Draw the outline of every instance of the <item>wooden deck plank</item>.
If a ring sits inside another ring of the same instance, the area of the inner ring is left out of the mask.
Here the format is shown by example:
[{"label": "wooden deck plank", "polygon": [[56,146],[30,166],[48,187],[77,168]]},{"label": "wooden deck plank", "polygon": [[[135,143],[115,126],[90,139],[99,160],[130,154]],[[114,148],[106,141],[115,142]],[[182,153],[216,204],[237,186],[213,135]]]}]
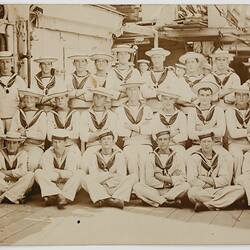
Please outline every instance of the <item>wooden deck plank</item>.
[{"label": "wooden deck plank", "polygon": [[167,217],[170,219],[174,219],[182,221],[189,221],[190,219],[194,214],[194,213],[193,209],[187,208],[183,209],[177,209]]},{"label": "wooden deck plank", "polygon": [[218,211],[202,211],[204,212],[194,213],[194,215],[190,218],[189,222],[196,222],[210,224],[217,215],[218,213]]},{"label": "wooden deck plank", "polygon": [[157,216],[165,218],[169,217],[176,209],[177,208],[165,207],[159,207],[157,208],[153,208],[150,212],[149,214],[153,216]]},{"label": "wooden deck plank", "polygon": [[211,224],[213,224],[223,226],[233,227],[238,220],[242,212],[242,210],[227,210],[223,211],[218,211],[218,213],[216,217],[212,220]]},{"label": "wooden deck plank", "polygon": [[234,227],[239,228],[250,229],[250,211],[248,210],[243,210],[242,214],[241,215],[236,222],[234,226]]}]

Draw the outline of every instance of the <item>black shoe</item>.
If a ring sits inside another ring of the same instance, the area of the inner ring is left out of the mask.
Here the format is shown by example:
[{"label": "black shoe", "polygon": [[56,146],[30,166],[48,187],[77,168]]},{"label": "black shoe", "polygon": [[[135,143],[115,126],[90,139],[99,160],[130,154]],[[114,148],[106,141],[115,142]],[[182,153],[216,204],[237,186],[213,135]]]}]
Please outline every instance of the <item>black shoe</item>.
[{"label": "black shoe", "polygon": [[57,208],[60,209],[65,209],[65,207],[68,203],[66,198],[60,195],[59,194],[57,201]]},{"label": "black shoe", "polygon": [[99,208],[104,206],[104,200],[99,200],[94,203],[94,207]]},{"label": "black shoe", "polygon": [[27,202],[27,198],[25,197],[22,198],[18,200],[19,204],[25,204]]},{"label": "black shoe", "polygon": [[107,202],[108,206],[113,207],[120,208],[118,209],[123,209],[124,207],[124,201],[123,201],[119,199],[118,199],[111,198],[107,199]]},{"label": "black shoe", "polygon": [[56,204],[57,200],[57,195],[52,195],[54,196],[47,196],[43,197],[43,199],[46,207],[47,206],[51,206]]},{"label": "black shoe", "polygon": [[194,210],[196,212],[207,211],[208,209],[205,205],[199,202],[198,201],[195,205]]}]

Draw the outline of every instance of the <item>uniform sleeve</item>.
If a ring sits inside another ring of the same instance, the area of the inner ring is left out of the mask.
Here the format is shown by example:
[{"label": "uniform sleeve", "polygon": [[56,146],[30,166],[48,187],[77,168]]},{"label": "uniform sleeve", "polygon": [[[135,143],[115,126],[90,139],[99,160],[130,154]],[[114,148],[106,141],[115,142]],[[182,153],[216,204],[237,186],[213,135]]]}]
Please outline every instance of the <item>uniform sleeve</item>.
[{"label": "uniform sleeve", "polygon": [[236,123],[237,122],[234,114],[234,110],[230,108],[226,111],[225,117],[226,115],[226,123],[228,131],[229,134],[231,138],[235,139],[242,138],[247,136],[247,129],[245,129],[237,128]]},{"label": "uniform sleeve", "polygon": [[46,150],[43,154],[41,158],[39,163],[39,167],[46,171],[53,171],[54,167],[53,162],[53,155],[51,151],[51,148],[50,148]]},{"label": "uniform sleeve", "polygon": [[198,133],[196,131],[196,116],[195,112],[196,112],[194,108],[191,108],[188,113],[188,120],[187,124],[188,130],[188,135],[191,140],[196,140],[200,139],[198,137]]},{"label": "uniform sleeve", "polygon": [[140,134],[145,135],[151,135],[152,133],[152,126],[153,112],[151,108],[147,106],[145,106],[144,110],[145,114],[143,123],[140,126]]},{"label": "uniform sleeve", "polygon": [[17,132],[21,126],[20,125],[19,113],[20,111],[18,110],[13,117],[11,122],[10,131],[15,132]]},{"label": "uniform sleeve", "polygon": [[116,163],[117,173],[122,176],[126,176],[127,174],[127,167],[125,157],[122,152],[121,153],[117,153],[116,158]]},{"label": "uniform sleeve", "polygon": [[[233,88],[237,89],[241,84],[241,81],[239,77],[236,73],[234,73],[230,76],[231,80],[230,78],[230,83],[228,87],[229,88]],[[235,101],[234,91],[233,93],[232,91],[232,93],[225,96],[225,101],[231,102],[231,103]]]},{"label": "uniform sleeve", "polygon": [[12,172],[13,177],[19,178],[25,175],[28,171],[27,167],[28,161],[28,157],[26,152],[24,151],[19,155],[18,159],[18,163],[17,168],[12,170],[11,172]]},{"label": "uniform sleeve", "polygon": [[123,111],[123,107],[118,107],[115,112],[117,117],[117,131],[118,135],[122,137],[123,136],[129,136],[131,132],[130,130],[124,127],[124,123],[125,123],[124,117],[125,115]]},{"label": "uniform sleeve", "polygon": [[37,121],[39,125],[36,126],[36,129],[31,128],[26,130],[26,134],[27,138],[29,138],[39,140],[45,140],[47,132],[47,118],[45,112],[43,112],[40,116],[38,121]]},{"label": "uniform sleeve", "polygon": [[155,178],[155,170],[156,170],[154,162],[154,156],[152,153],[148,155],[145,166],[145,180],[146,184],[154,188],[163,188],[163,185],[164,183]]},{"label": "uniform sleeve", "polygon": [[223,137],[225,133],[226,128],[226,124],[224,110],[222,108],[218,107],[216,109],[216,119],[217,123],[215,127],[212,128],[212,132],[213,131],[215,136],[218,137]]},{"label": "uniform sleeve", "polygon": [[174,158],[174,165],[175,169],[171,176],[172,180],[174,186],[182,183],[186,181],[186,168],[185,163],[182,156],[177,153],[176,154]]},{"label": "uniform sleeve", "polygon": [[179,133],[175,136],[173,137],[173,141],[176,143],[178,143],[186,141],[188,137],[187,128],[187,121],[186,117],[183,112],[179,111],[178,117]]},{"label": "uniform sleeve", "polygon": [[190,155],[187,161],[187,182],[192,186],[199,186],[203,187],[205,184],[206,183],[199,179],[198,178],[199,174],[198,169],[200,163],[199,156],[194,155]]},{"label": "uniform sleeve", "polygon": [[80,127],[79,122],[80,124],[80,115],[78,111],[77,111],[73,113],[72,118],[72,127],[70,131],[69,132],[69,138],[73,139],[74,140],[79,138]]},{"label": "uniform sleeve", "polygon": [[219,169],[217,177],[213,177],[214,183],[214,187],[217,188],[223,187],[229,185],[229,172],[227,164],[226,165],[227,161],[221,156],[219,156],[219,162],[218,160],[219,168]]},{"label": "uniform sleeve", "polygon": [[48,112],[47,115],[47,137],[50,142],[52,139],[52,131],[56,128],[54,120],[53,114],[52,112]]},{"label": "uniform sleeve", "polygon": [[80,117],[80,138],[82,142],[87,142],[89,137],[89,133],[88,118],[88,111],[84,111]]}]

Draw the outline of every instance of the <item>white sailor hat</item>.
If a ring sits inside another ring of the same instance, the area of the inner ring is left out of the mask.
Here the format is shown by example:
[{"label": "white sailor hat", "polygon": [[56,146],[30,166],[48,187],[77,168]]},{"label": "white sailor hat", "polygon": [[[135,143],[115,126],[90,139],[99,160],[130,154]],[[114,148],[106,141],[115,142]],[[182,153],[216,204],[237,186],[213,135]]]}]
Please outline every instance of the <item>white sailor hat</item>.
[{"label": "white sailor hat", "polygon": [[137,60],[138,65],[139,64],[144,63],[149,65],[150,63],[150,61],[145,59],[141,59]]},{"label": "white sailor hat", "polygon": [[60,140],[64,140],[68,138],[69,138],[69,132],[65,129],[53,129],[52,134],[52,139]]},{"label": "white sailor hat", "polygon": [[126,44],[119,44],[115,46],[112,50],[112,51],[116,53],[120,52],[124,52],[133,53],[136,51],[134,47],[133,49],[130,45]]},{"label": "white sailor hat", "polygon": [[193,92],[197,95],[198,95],[199,90],[203,88],[207,88],[211,89],[213,95],[217,93],[220,89],[218,85],[212,82],[208,81],[202,81],[201,79],[201,81],[195,84],[192,88]]},{"label": "white sailor hat", "polygon": [[213,59],[220,57],[221,59],[221,57],[223,58],[227,58],[231,61],[233,60],[234,56],[235,55],[228,52],[230,51],[225,50],[217,49],[214,53],[209,56]]},{"label": "white sailor hat", "polygon": [[69,56],[68,55],[68,59],[70,59],[74,61],[74,60],[85,59],[87,60],[90,59],[90,52],[85,50],[84,51],[82,50],[74,50],[74,53],[72,50],[73,54]]},{"label": "white sailor hat", "polygon": [[8,51],[0,51],[0,60],[13,58],[14,57],[12,52]]},{"label": "white sailor hat", "polygon": [[53,99],[54,98],[68,95],[70,91],[65,87],[56,87],[55,89],[54,87],[48,96],[49,99]]},{"label": "white sailor hat", "polygon": [[250,90],[248,81],[244,83],[236,88],[233,88],[233,92],[236,93],[245,93],[250,94]]},{"label": "white sailor hat", "polygon": [[160,99],[161,96],[165,96],[177,99],[181,98],[180,97],[180,96],[178,92],[178,91],[173,88],[161,88],[157,90],[157,95]]},{"label": "white sailor hat", "polygon": [[116,133],[115,133],[112,131],[108,129],[104,129],[100,131],[97,133],[97,136],[99,140],[100,140],[105,137],[108,136],[110,136],[110,134],[113,138],[114,142],[116,142],[118,138]]},{"label": "white sailor hat", "polygon": [[247,62],[243,62],[244,65],[248,67],[250,67],[250,59],[249,57]]},{"label": "white sailor hat", "polygon": [[3,134],[2,139],[6,140],[4,141],[9,141],[22,142],[27,138],[23,136],[20,134],[22,133],[9,131],[4,135]]},{"label": "white sailor hat", "polygon": [[33,88],[30,88],[26,87],[28,88],[18,89],[18,93],[21,98],[23,98],[25,96],[30,96],[38,98],[39,102],[42,99],[43,95],[37,90]]},{"label": "white sailor hat", "polygon": [[54,57],[48,56],[42,56],[33,60],[35,61],[33,62],[42,63],[46,63],[51,62],[52,63],[57,61],[58,59]]},{"label": "white sailor hat", "polygon": [[175,63],[175,67],[180,68],[185,70],[186,68],[186,66],[184,64],[180,63]]},{"label": "white sailor hat", "polygon": [[199,140],[200,140],[207,138],[214,138],[215,135],[214,132],[201,131],[199,135],[198,136]]},{"label": "white sailor hat", "polygon": [[169,50],[166,50],[162,48],[152,48],[144,53],[146,54],[146,55],[150,57],[154,56],[155,55],[161,55],[165,57],[169,56],[171,53]]},{"label": "white sailor hat", "polygon": [[196,59],[200,62],[203,62],[201,61],[205,60],[205,58],[202,54],[194,52],[188,52],[184,54],[185,55],[180,56],[179,60],[182,64],[186,64],[187,59]]},{"label": "white sailor hat", "polygon": [[106,49],[97,48],[93,50],[91,56],[91,60],[95,61],[95,60],[99,59],[103,59],[109,61],[107,62],[114,60],[114,57],[112,55],[110,50]]},{"label": "white sailor hat", "polygon": [[99,86],[98,86],[94,88],[89,88],[88,90],[94,94],[96,94],[108,97],[108,98],[112,98],[114,97],[112,91],[109,89]]},{"label": "white sailor hat", "polygon": [[171,138],[171,133],[170,128],[169,128],[165,126],[161,126],[159,127],[155,127],[152,132],[152,136],[153,140],[155,140],[156,142],[157,138],[159,138],[161,136],[165,135],[169,135]]},{"label": "white sailor hat", "polygon": [[135,76],[134,76],[127,80],[125,83],[121,84],[121,86],[125,88],[134,87],[139,87],[143,85],[144,83],[143,78],[141,76],[137,75]]}]

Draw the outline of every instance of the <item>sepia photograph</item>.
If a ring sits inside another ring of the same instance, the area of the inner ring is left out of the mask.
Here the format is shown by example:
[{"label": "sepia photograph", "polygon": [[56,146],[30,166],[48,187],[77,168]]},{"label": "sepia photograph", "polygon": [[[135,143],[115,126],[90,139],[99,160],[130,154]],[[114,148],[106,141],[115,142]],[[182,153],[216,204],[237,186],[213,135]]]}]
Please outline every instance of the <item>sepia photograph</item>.
[{"label": "sepia photograph", "polygon": [[250,4],[124,4],[112,4],[0,4],[0,246],[131,245],[250,244]]}]

